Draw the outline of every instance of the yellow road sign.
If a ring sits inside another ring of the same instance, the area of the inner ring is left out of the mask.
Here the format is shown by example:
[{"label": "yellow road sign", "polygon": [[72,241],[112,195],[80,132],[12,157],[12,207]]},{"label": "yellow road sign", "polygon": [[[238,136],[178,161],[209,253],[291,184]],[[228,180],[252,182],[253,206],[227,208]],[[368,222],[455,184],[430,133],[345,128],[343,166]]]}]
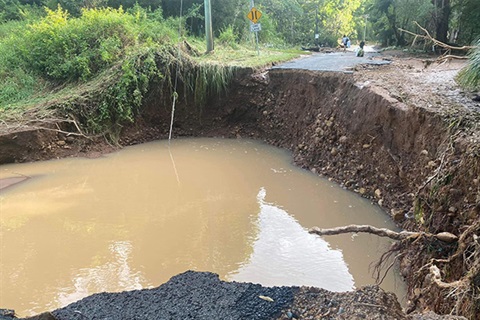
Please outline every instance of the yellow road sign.
[{"label": "yellow road sign", "polygon": [[261,18],[262,14],[261,12],[254,7],[252,7],[252,8],[249,12],[247,16],[253,23],[257,23],[260,18]]}]

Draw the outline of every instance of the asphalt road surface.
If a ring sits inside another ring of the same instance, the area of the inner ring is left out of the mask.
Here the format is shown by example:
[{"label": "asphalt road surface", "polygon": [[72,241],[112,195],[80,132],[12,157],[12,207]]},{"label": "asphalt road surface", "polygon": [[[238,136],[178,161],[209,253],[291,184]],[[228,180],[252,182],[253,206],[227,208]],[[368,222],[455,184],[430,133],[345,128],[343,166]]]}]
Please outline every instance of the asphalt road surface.
[{"label": "asphalt road surface", "polygon": [[351,49],[344,52],[322,53],[313,52],[310,56],[290,61],[273,67],[272,69],[299,69],[321,71],[328,71],[350,73],[355,66],[361,64],[372,64],[377,65],[388,64],[391,62],[380,58],[380,54],[369,47],[365,47],[365,53],[364,57],[356,57],[355,52]]}]

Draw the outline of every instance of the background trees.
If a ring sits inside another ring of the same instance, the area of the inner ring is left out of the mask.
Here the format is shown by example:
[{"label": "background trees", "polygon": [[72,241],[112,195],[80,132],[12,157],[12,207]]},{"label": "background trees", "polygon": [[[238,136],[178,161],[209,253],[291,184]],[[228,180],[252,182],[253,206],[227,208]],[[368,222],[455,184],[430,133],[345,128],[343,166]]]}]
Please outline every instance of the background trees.
[{"label": "background trees", "polygon": [[[354,40],[363,38],[365,32],[368,41],[376,41],[386,45],[404,45],[412,41],[411,37],[399,31],[400,28],[416,31],[412,21],[416,21],[442,42],[465,44],[472,44],[480,37],[480,20],[477,15],[480,10],[480,1],[476,0],[256,0],[255,5],[263,12],[261,40],[272,45],[305,45],[314,43],[315,30],[318,25],[319,44],[334,45],[344,33]],[[0,0],[0,22],[25,19],[25,14],[33,11],[43,13],[43,6],[55,11],[59,5],[73,16],[80,16],[82,8],[110,7],[127,9],[139,6],[151,12],[161,12],[164,18],[177,18],[180,14],[180,0]],[[241,41],[250,37],[249,24],[246,15],[249,10],[250,0],[211,0],[214,33],[217,37],[225,30],[232,30],[237,40]],[[183,0],[183,15],[186,28],[192,35],[202,35],[204,31],[203,10],[204,0]]]}]

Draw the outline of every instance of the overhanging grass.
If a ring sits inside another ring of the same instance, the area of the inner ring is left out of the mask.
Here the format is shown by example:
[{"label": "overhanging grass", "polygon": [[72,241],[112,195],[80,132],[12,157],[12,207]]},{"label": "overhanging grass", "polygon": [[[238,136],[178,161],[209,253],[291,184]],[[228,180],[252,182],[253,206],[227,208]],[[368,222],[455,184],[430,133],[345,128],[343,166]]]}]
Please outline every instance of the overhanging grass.
[{"label": "overhanging grass", "polygon": [[477,42],[476,47],[470,54],[470,60],[467,66],[463,69],[462,69],[457,78],[460,85],[467,89],[474,90],[480,90],[480,38]]}]

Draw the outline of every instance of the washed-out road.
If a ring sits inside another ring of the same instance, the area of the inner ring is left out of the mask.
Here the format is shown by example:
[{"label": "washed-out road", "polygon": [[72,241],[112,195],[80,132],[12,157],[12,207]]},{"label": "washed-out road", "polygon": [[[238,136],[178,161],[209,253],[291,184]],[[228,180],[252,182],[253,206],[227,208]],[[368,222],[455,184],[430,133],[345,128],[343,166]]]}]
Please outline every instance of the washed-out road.
[{"label": "washed-out road", "polygon": [[374,51],[371,47],[366,46],[364,57],[356,57],[354,50],[349,50],[342,52],[334,52],[330,53],[314,52],[311,55],[274,66],[272,69],[299,69],[319,71],[327,71],[336,72],[351,73],[355,66],[361,64],[370,64],[379,65],[388,64],[392,61],[383,60],[378,52]]}]

